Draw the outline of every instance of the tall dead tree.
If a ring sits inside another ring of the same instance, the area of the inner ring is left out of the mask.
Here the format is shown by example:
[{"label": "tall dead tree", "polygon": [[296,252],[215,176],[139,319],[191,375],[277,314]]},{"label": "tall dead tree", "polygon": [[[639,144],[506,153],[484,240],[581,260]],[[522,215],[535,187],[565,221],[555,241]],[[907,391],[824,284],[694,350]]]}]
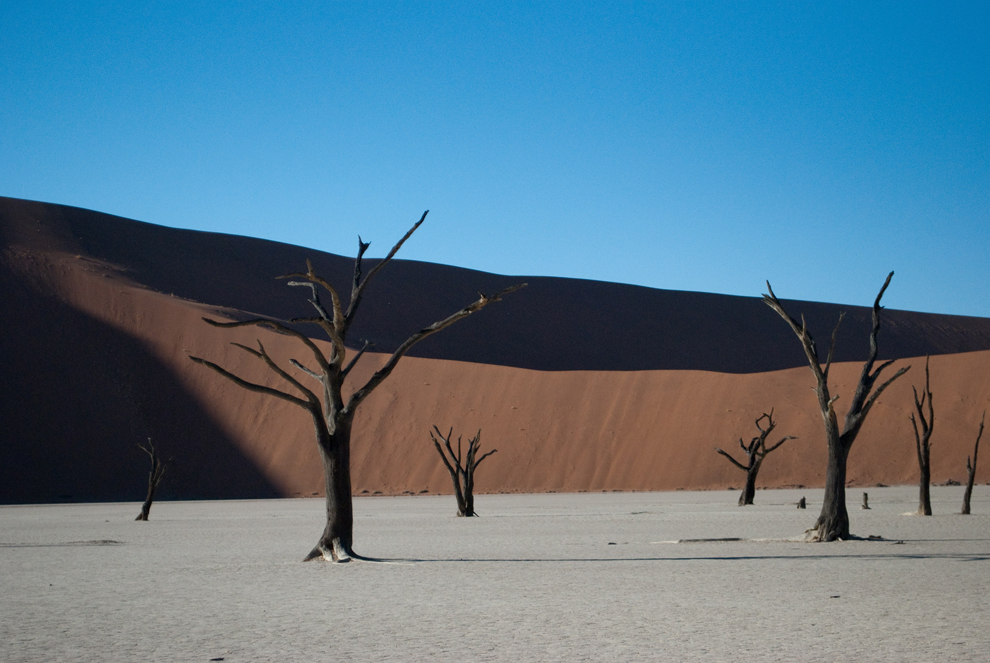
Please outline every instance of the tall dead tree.
[{"label": "tall dead tree", "polygon": [[[350,458],[352,425],[357,407],[392,373],[400,359],[418,342],[501,299],[505,295],[526,286],[515,285],[490,296],[480,294],[479,299],[446,318],[416,332],[399,345],[381,369],[377,371],[345,401],[343,394],[345,379],[368,347],[368,342],[347,362],[347,335],[369,283],[393,257],[401,247],[424,221],[428,212],[424,212],[421,218],[364,277],[361,259],[370,245],[360,239],[354,266],[349,303],[345,309],[337,289],[314,271],[311,262],[307,261],[307,271],[285,275],[280,279],[293,279],[287,285],[307,287],[311,293],[309,301],[318,315],[293,319],[287,323],[269,318],[260,318],[226,323],[204,318],[211,325],[222,328],[256,326],[270,329],[295,337],[312,355],[312,364],[308,366],[295,359],[289,360],[293,366],[318,384],[319,396],[272,359],[259,340],[256,348],[233,344],[262,362],[302,396],[244,380],[216,364],[198,357],[189,357],[194,361],[208,367],[244,389],[276,397],[300,407],[311,416],[324,473],[326,500],[326,525],[318,543],[304,560],[320,558],[336,562],[349,561],[353,556],[353,518]],[[312,324],[320,328],[330,340],[330,351],[326,354],[306,335],[294,328],[291,324]],[[330,295],[329,311],[319,297],[321,289]]]},{"label": "tall dead tree", "polygon": [[[480,445],[481,430],[469,441],[466,458],[462,461],[462,437],[458,436],[456,453],[454,452],[451,441],[452,433],[452,427],[447,436],[443,436],[439,429],[435,425],[430,433],[431,438],[447,469],[450,474],[454,487],[458,517],[472,517],[477,515],[474,509],[474,472],[483,460],[498,450],[494,449],[477,458]],[[443,446],[439,443],[444,442]]]},{"label": "tall dead tree", "polygon": [[963,515],[970,515],[970,502],[975,478],[977,457],[979,444],[984,428],[985,417],[986,411],[984,410],[976,440],[972,457],[972,462],[970,462],[970,457],[967,457],[967,472],[968,476],[966,488],[964,494],[963,503],[961,513]]},{"label": "tall dead tree", "polygon": [[[718,447],[714,447],[718,453],[724,456],[736,466],[747,473],[745,486],[739,498],[738,505],[742,506],[754,504],[756,480],[762,463],[767,455],[781,446],[784,442],[797,438],[793,436],[786,436],[771,447],[766,447],[766,440],[777,424],[773,420],[773,408],[769,414],[765,413],[755,420],[755,424],[759,431],[759,435],[753,437],[748,445],[744,443],[743,438],[739,438],[739,445],[745,454],[748,461],[745,465],[737,460],[730,454]],[[766,428],[761,425],[763,418],[768,421]]]},{"label": "tall dead tree", "polygon": [[845,314],[841,314],[832,335],[824,369],[821,365],[814,339],[808,330],[803,316],[800,324],[786,312],[767,281],[768,294],[763,294],[764,301],[786,321],[797,336],[801,343],[816,381],[815,390],[824,424],[828,454],[824,498],[822,510],[813,528],[808,531],[808,541],[830,541],[849,538],[849,521],[845,498],[846,469],[849,452],[869,412],[885,389],[911,367],[903,367],[878,387],[874,387],[882,371],[891,365],[894,360],[885,361],[874,370],[878,352],[877,338],[880,328],[881,299],[893,275],[891,271],[877,296],[873,308],[869,358],[865,362],[841,432],[839,428],[834,405],[839,396],[830,396],[828,377],[833,358],[838,329]]},{"label": "tall dead tree", "polygon": [[151,463],[151,468],[149,472],[147,495],[139,514],[135,519],[137,521],[148,521],[151,507],[158,487],[167,468],[169,461],[163,462],[152,442],[151,438],[149,438],[147,447],[140,444],[136,446],[149,455]]},{"label": "tall dead tree", "polygon": [[930,469],[930,459],[931,437],[934,425],[933,401],[930,389],[929,357],[926,357],[925,378],[925,385],[920,398],[916,388],[912,386],[915,410],[910,417],[913,428],[920,474],[919,479],[919,502],[918,515],[932,516],[930,493],[931,474]]}]

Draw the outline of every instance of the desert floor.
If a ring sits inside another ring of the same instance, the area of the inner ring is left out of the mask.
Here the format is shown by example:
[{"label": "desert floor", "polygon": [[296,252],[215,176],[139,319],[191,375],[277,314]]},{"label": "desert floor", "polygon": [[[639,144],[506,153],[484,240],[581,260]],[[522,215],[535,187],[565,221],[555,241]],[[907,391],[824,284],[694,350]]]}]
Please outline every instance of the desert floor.
[{"label": "desert floor", "polygon": [[[477,496],[478,519],[457,519],[452,496],[356,498],[355,549],[389,562],[300,563],[322,531],[322,499],[155,503],[148,523],[133,522],[138,504],[0,506],[0,659],[7,661],[707,661],[988,661],[990,653],[990,487],[976,487],[972,517],[958,516],[962,487],[933,488],[934,517],[905,516],[916,508],[916,487],[869,488],[871,511],[860,511],[861,489],[848,491],[855,534],[883,536],[884,540],[811,545],[790,540],[812,523],[820,506],[821,490],[758,491],[756,507],[736,508],[737,492],[603,493]],[[793,505],[804,494],[808,511]],[[735,537],[741,541],[703,541]]]}]

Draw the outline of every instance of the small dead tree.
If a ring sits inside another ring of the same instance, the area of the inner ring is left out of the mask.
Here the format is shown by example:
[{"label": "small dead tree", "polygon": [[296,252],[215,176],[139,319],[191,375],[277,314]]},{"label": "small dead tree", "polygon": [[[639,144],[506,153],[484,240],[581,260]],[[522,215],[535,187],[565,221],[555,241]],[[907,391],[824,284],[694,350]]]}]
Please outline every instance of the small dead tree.
[{"label": "small dead tree", "polygon": [[968,476],[966,488],[964,494],[961,515],[970,515],[970,501],[975,478],[977,457],[979,444],[984,428],[985,417],[986,411],[984,410],[975,443],[972,458],[972,462],[970,462],[970,457],[967,457],[967,470]]},{"label": "small dead tree", "polygon": [[149,472],[147,495],[139,514],[135,519],[137,521],[148,521],[150,511],[155,495],[157,489],[171,459],[163,462],[152,442],[151,438],[148,438],[148,446],[146,447],[138,442],[137,447],[149,455],[151,463],[151,468]]},{"label": "small dead tree", "polygon": [[931,436],[933,431],[934,423],[933,403],[932,394],[930,390],[929,357],[926,357],[925,380],[925,386],[920,398],[916,388],[912,386],[914,400],[915,412],[909,416],[913,427],[920,473],[919,480],[919,502],[918,515],[931,516],[930,484],[931,480],[930,461]]},{"label": "small dead tree", "polygon": [[[466,457],[462,463],[462,437],[458,437],[456,454],[451,444],[452,428],[445,437],[435,425],[430,433],[431,438],[447,469],[450,474],[454,487],[458,517],[472,517],[477,515],[474,509],[474,473],[480,463],[489,456],[496,453],[497,449],[493,449],[480,457],[476,457],[480,447],[481,430],[469,442]],[[445,445],[440,444],[441,439]]]},{"label": "small dead tree", "polygon": [[[727,452],[718,447],[714,447],[718,453],[724,456],[736,466],[747,473],[745,486],[738,500],[738,506],[752,505],[754,503],[756,480],[762,463],[767,455],[781,446],[784,442],[797,438],[793,436],[786,436],[771,447],[766,447],[766,439],[776,426],[776,422],[773,421],[773,408],[769,414],[764,413],[754,421],[760,433],[752,439],[748,445],[744,443],[743,438],[739,438],[739,445],[747,457],[747,463],[744,465]],[[768,421],[765,429],[761,423],[763,419]]]},{"label": "small dead tree", "polygon": [[830,396],[828,377],[833,357],[838,330],[845,314],[841,314],[832,335],[824,369],[821,365],[815,341],[809,331],[803,317],[800,324],[786,312],[767,281],[768,294],[763,294],[764,301],[786,321],[797,336],[801,343],[816,381],[815,390],[824,424],[828,453],[823,506],[815,525],[807,532],[809,541],[830,541],[849,538],[849,520],[845,497],[846,469],[849,452],[869,412],[885,389],[911,367],[903,367],[884,383],[874,389],[881,372],[892,364],[894,360],[884,362],[874,370],[878,352],[877,340],[880,328],[881,299],[893,275],[891,271],[874,302],[869,356],[864,365],[841,431],[839,427],[834,405],[839,396]]},{"label": "small dead tree", "polygon": [[[353,511],[350,466],[351,435],[356,409],[393,371],[402,357],[417,343],[526,285],[520,284],[502,290],[490,296],[479,293],[479,299],[451,315],[416,332],[400,344],[383,366],[345,400],[343,394],[345,379],[369,346],[368,342],[347,362],[346,339],[368,285],[426,219],[427,212],[364,277],[361,259],[370,245],[360,239],[354,266],[349,303],[345,309],[336,287],[314,272],[311,262],[307,261],[307,271],[285,275],[280,279],[293,279],[287,285],[309,288],[311,296],[309,300],[317,316],[292,319],[288,323],[265,317],[226,323],[204,318],[208,324],[221,328],[256,326],[270,329],[295,337],[311,354],[315,369],[291,358],[291,365],[319,384],[315,391],[308,388],[273,360],[259,340],[256,349],[235,343],[236,347],[257,358],[302,396],[250,382],[205,359],[190,356],[191,360],[206,366],[244,389],[282,399],[303,409],[311,416],[324,473],[326,501],[326,523],[322,536],[304,561],[320,558],[335,562],[345,562],[356,556],[353,551]],[[289,324],[313,324],[320,328],[331,342],[327,355],[306,335]],[[329,311],[318,296],[322,288],[331,298]]]}]

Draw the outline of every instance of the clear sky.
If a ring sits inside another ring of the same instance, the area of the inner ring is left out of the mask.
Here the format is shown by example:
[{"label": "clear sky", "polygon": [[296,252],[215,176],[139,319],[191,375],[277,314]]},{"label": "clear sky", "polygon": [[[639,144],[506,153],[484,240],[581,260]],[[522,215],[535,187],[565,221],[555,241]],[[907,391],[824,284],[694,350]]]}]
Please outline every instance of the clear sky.
[{"label": "clear sky", "polygon": [[399,256],[506,274],[567,276],[675,289],[759,296],[768,278],[779,297],[869,305],[889,270],[897,273],[884,301],[888,307],[990,317],[990,2],[435,3],[431,2],[34,2],[0,3],[0,195],[75,205],[168,226],[256,236],[353,256],[358,234],[373,243],[369,256],[381,256],[427,208],[431,216]]}]

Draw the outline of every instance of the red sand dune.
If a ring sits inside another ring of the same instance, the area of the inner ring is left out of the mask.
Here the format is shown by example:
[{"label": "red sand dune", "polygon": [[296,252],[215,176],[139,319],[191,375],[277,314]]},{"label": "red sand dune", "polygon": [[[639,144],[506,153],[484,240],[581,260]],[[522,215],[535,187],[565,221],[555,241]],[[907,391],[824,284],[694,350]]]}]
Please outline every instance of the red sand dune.
[{"label": "red sand dune", "polygon": [[[520,279],[421,263],[395,261],[370,289],[352,338],[370,338],[387,351],[412,331],[464,305],[478,289],[489,292],[519,280],[529,280],[530,288],[452,328],[425,343],[361,406],[355,427],[353,474],[356,493],[450,492],[450,481],[427,435],[432,424],[468,437],[481,428],[483,448],[499,448],[478,472],[478,491],[670,490],[741,486],[742,473],[714,453],[715,444],[730,451],[740,435],[749,440],[758,414],[775,407],[779,435],[799,435],[768,458],[760,475],[760,486],[822,485],[826,453],[810,375],[792,333],[759,299],[675,292],[565,279]],[[286,317],[308,313],[305,303],[272,277],[300,269],[307,254],[335,280],[347,282],[351,260],[260,240],[169,229],[62,206],[0,198],[0,281],[7,332],[0,341],[3,380],[0,502],[141,499],[147,460],[135,445],[148,437],[176,460],[162,487],[162,498],[221,498],[307,495],[322,492],[321,471],[307,415],[292,404],[243,391],[188,359],[189,354],[210,358],[251,380],[278,386],[269,372],[229,342],[251,344],[259,337],[274,356],[306,358],[291,338],[257,329],[217,330],[200,321],[203,315],[241,317],[250,310]],[[937,421],[932,456],[934,481],[963,480],[982,410],[990,403],[990,319],[888,311],[880,351],[914,367],[878,402],[851,454],[849,476],[854,485],[912,483],[917,473],[911,424],[911,384],[923,379],[923,353],[930,352]],[[841,307],[851,311],[839,342],[840,360],[862,358],[868,309],[791,301],[824,339]],[[832,368],[840,404],[847,403],[861,365],[846,361]],[[352,373],[351,384],[360,384],[387,356],[369,353]]]}]

